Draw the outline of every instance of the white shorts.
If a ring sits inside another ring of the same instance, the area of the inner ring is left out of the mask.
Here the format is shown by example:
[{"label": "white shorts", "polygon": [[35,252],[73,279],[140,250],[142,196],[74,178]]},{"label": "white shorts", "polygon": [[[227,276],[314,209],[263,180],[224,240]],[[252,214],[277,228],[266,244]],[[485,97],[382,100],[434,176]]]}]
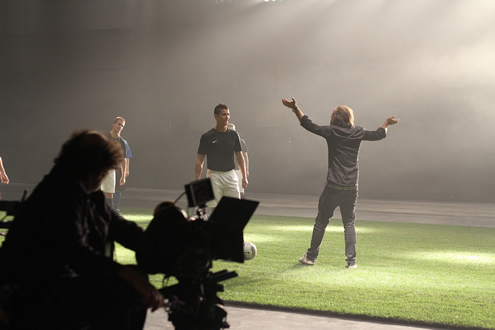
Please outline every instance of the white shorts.
[{"label": "white shorts", "polygon": [[115,170],[114,170],[110,170],[103,180],[101,185],[101,189],[103,192],[110,193],[115,193],[116,172]]},{"label": "white shorts", "polygon": [[236,174],[238,178],[238,182],[239,190],[241,194],[245,194],[243,193],[245,192],[243,187],[242,186],[242,173],[240,169],[239,170],[235,170]]},{"label": "white shorts", "polygon": [[218,203],[223,196],[231,197],[240,199],[240,192],[238,182],[238,178],[234,170],[229,171],[225,172],[209,170],[208,168],[207,173],[207,177],[210,178],[214,195],[214,200],[207,203],[207,206],[212,207],[217,207]]}]

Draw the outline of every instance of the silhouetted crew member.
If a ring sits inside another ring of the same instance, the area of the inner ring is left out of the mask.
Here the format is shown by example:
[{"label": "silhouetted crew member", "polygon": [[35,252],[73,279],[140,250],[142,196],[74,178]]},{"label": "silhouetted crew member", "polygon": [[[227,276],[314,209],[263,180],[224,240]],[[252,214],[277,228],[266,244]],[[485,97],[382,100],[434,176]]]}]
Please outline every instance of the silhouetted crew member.
[{"label": "silhouetted crew member", "polygon": [[0,251],[0,321],[6,321],[4,311],[8,315],[10,326],[15,329],[143,329],[147,307],[155,310],[163,304],[163,296],[150,283],[146,275],[132,266],[121,265],[112,259],[114,240],[130,250],[136,250],[143,236],[143,229],[133,222],[125,220],[108,205],[100,188],[101,182],[109,170],[117,168],[123,158],[121,147],[103,135],[94,131],[83,130],[74,133],[63,146],[54,166],[19,209]]}]

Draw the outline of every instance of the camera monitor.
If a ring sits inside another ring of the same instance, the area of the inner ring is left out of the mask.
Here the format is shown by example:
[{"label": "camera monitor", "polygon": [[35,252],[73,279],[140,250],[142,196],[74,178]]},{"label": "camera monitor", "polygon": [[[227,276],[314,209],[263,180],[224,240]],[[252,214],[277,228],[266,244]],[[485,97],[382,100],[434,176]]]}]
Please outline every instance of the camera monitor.
[{"label": "camera monitor", "polygon": [[223,196],[208,221],[215,225],[215,229],[213,232],[213,244],[212,249],[215,259],[219,259],[235,261],[240,263],[244,262],[243,243],[244,245],[243,230],[258,206],[259,202],[250,200],[233,198]]},{"label": "camera monitor", "polygon": [[201,206],[205,206],[206,202],[210,201],[214,199],[214,194],[212,188],[211,182],[209,178],[199,180],[192,182],[189,184],[185,185],[185,189],[187,196],[188,202],[188,206],[190,207]]}]

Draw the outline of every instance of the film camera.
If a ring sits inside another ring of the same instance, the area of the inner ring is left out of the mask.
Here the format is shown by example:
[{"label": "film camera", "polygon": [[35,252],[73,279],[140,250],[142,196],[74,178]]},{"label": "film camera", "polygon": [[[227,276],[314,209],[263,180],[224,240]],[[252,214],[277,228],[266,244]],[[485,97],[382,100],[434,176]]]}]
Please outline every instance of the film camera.
[{"label": "film camera", "polygon": [[145,238],[141,247],[136,253],[137,262],[145,271],[151,274],[163,273],[165,278],[174,277],[178,280],[177,284],[159,289],[168,301],[169,319],[176,329],[220,329],[229,328],[226,318],[227,314],[222,301],[216,294],[225,290],[219,282],[238,276],[236,272],[224,270],[214,273],[210,271],[213,260],[221,259],[240,263],[244,262],[243,239],[243,230],[260,202],[223,197],[210,217],[205,213],[206,203],[214,198],[210,180],[204,179],[185,185],[185,192],[190,208],[196,207],[196,214],[188,219],[186,214],[172,202],[165,202],[158,205],[153,218],[145,232]]}]

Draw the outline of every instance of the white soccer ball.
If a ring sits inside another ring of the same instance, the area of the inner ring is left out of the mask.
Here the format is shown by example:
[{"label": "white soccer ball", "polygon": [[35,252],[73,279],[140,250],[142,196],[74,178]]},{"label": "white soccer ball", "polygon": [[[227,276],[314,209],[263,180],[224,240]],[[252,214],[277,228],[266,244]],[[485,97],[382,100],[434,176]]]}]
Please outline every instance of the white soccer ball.
[{"label": "white soccer ball", "polygon": [[257,250],[256,245],[250,242],[244,242],[244,248],[243,246],[244,254],[244,259],[246,260],[250,260],[257,256]]}]

